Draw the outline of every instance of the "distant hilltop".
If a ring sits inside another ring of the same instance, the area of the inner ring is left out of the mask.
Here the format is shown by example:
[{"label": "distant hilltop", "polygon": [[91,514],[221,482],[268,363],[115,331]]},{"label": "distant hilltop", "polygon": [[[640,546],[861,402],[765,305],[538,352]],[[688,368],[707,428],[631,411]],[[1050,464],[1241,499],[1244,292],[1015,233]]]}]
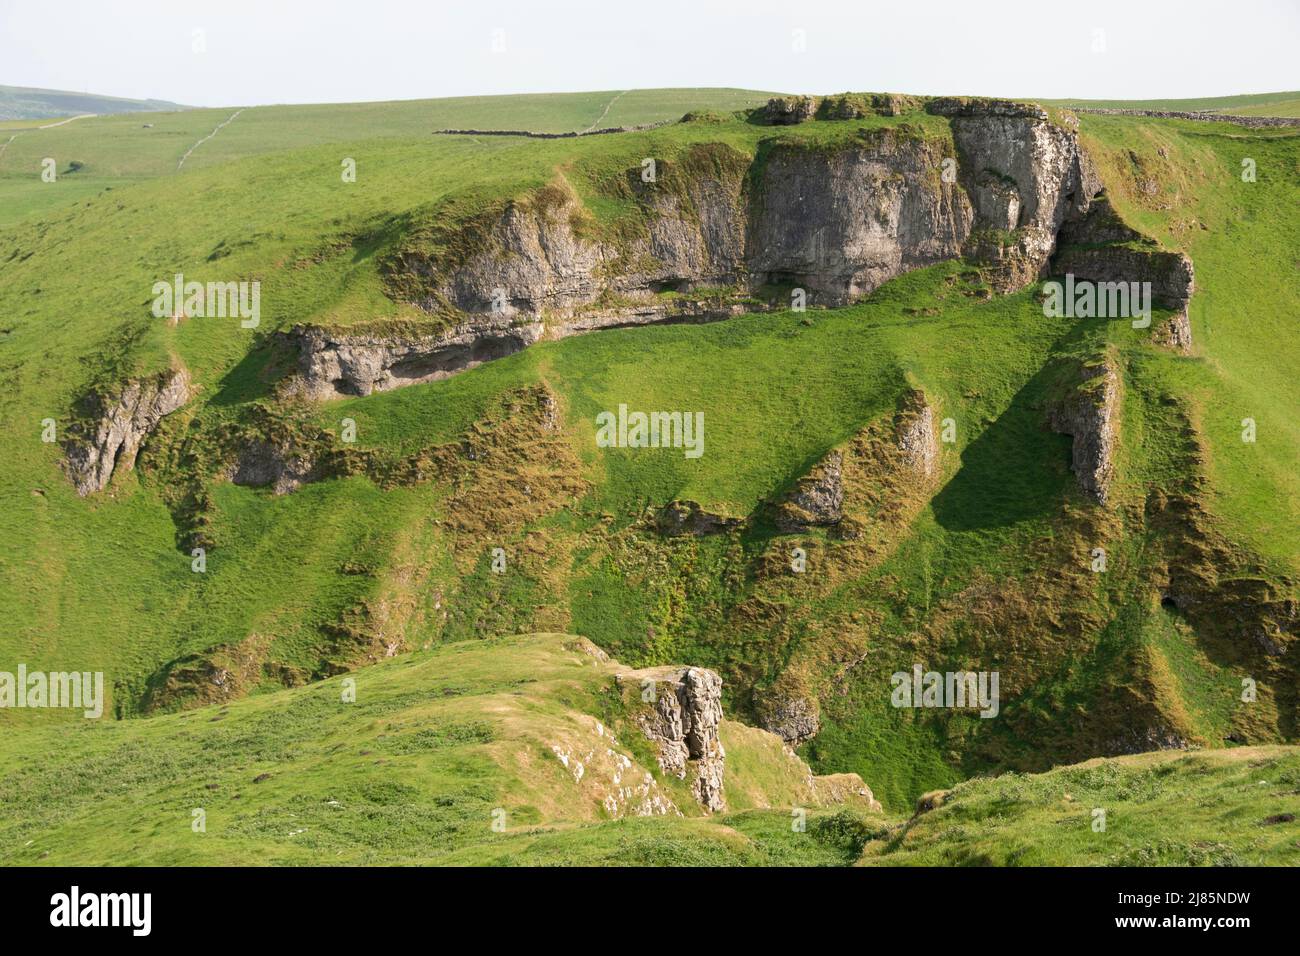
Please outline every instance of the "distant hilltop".
[{"label": "distant hilltop", "polygon": [[183,110],[189,107],[166,101],[153,99],[139,100],[85,93],[10,86],[0,86],[0,120],[51,118],[89,114],[101,115],[134,112],[150,112]]}]

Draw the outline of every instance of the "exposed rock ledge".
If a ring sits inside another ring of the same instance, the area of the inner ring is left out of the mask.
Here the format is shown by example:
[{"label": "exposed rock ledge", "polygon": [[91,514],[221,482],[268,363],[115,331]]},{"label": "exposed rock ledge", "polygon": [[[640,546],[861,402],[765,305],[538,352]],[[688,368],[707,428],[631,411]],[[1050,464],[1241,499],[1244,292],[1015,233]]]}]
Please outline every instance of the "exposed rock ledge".
[{"label": "exposed rock ledge", "polygon": [[674,500],[662,507],[656,516],[655,523],[659,532],[667,537],[687,536],[700,536],[725,532],[741,527],[745,520],[712,513],[704,509],[698,502],[687,500]]},{"label": "exposed rock ledge", "polygon": [[1073,436],[1072,465],[1081,489],[1101,504],[1107,504],[1110,480],[1113,474],[1115,449],[1117,442],[1121,379],[1115,359],[1109,355],[1102,361],[1082,366],[1078,383],[1050,413],[1051,425],[1055,431]]},{"label": "exposed rock ledge", "polygon": [[648,303],[620,310],[594,311],[548,325],[513,310],[476,320],[437,333],[423,334],[333,331],[314,326],[299,326],[278,335],[298,352],[298,391],[310,398],[325,399],[387,391],[402,386],[438,380],[487,362],[511,355],[543,339],[558,339],[595,330],[666,324],[685,324],[718,321],[750,312],[740,305],[693,301],[677,303],[672,310],[662,303]]},{"label": "exposed rock ledge", "polygon": [[192,394],[188,371],[181,368],[170,370],[152,379],[128,382],[114,394],[92,394],[83,403],[83,419],[69,428],[70,436],[65,443],[65,469],[81,497],[102,490],[119,466],[128,470],[133,468],[140,445],[162,418],[182,407]]},{"label": "exposed rock ledge", "polygon": [[895,419],[895,432],[897,444],[904,463],[923,479],[931,479],[938,473],[939,461],[939,437],[935,425],[935,413],[923,390],[916,388],[904,395],[900,409]]},{"label": "exposed rock ledge", "polygon": [[540,340],[544,327],[540,321],[519,322],[513,317],[498,315],[429,335],[387,334],[361,331],[356,333],[332,332],[315,326],[295,327],[284,338],[297,347],[301,389],[310,397],[327,398],[348,395],[367,395],[405,385],[437,380],[487,361],[508,356]]},{"label": "exposed rock ledge", "polygon": [[842,480],[843,452],[836,449],[830,452],[807,475],[800,479],[785,501],[778,506],[775,518],[776,528],[783,533],[796,533],[804,531],[813,526],[831,526],[839,523],[843,516],[844,490]]},{"label": "exposed rock ledge", "polygon": [[[1063,223],[1084,216],[1101,187],[1073,130],[1051,122],[1039,107],[1002,101],[934,100],[925,109],[949,118],[953,143],[909,125],[868,129],[833,149],[778,139],[757,160],[721,143],[699,143],[664,164],[657,182],[643,183],[636,169],[626,171],[628,189],[641,209],[643,226],[614,240],[591,228],[591,217],[563,179],[467,220],[438,223],[447,240],[429,243],[418,232],[389,255],[384,267],[391,294],[434,315],[454,316],[455,326],[432,335],[294,329],[304,392],[317,397],[361,394],[439,378],[522,349],[541,339],[618,326],[670,321],[704,321],[754,310],[756,293],[774,286],[800,287],[813,305],[845,305],[904,272],[965,255],[991,263],[995,287],[1013,291],[1043,276]],[[692,301],[692,291],[725,290],[713,301]],[[807,113],[808,102],[789,103],[793,116]],[[956,177],[940,175],[956,158]]]},{"label": "exposed rock ledge", "polygon": [[789,745],[795,746],[815,737],[820,732],[820,701],[814,696],[802,696],[786,695],[776,692],[761,700],[759,705],[762,725],[765,730],[774,733]]},{"label": "exposed rock ledge", "polygon": [[659,769],[682,779],[690,778],[692,791],[700,804],[712,812],[726,810],[723,787],[725,753],[719,735],[719,727],[723,716],[721,699],[722,683],[720,676],[712,670],[694,667],[666,666],[633,671],[616,677],[619,683],[630,682],[639,695],[652,697],[650,710],[640,718],[640,725],[647,738],[657,745]]},{"label": "exposed rock ledge", "polygon": [[1058,250],[1052,262],[1052,273],[1059,275],[1072,274],[1076,279],[1100,283],[1150,282],[1152,304],[1175,311],[1175,315],[1152,332],[1155,343],[1186,353],[1191,350],[1192,336],[1187,310],[1195,288],[1193,262],[1186,254],[1161,249],[1152,241],[1124,223],[1103,196],[1095,199],[1087,215],[1076,221],[1066,223],[1060,231]]}]

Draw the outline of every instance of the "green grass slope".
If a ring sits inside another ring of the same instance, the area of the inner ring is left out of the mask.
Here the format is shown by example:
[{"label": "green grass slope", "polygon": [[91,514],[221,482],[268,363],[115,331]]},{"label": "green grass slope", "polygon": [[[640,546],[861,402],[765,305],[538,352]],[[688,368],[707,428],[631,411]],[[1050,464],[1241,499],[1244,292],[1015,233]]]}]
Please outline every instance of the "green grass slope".
[{"label": "green grass slope", "polygon": [[[0,766],[0,862],[13,865],[570,864],[845,864],[861,849],[841,833],[869,832],[883,820],[858,802],[829,804],[810,789],[806,767],[787,753],[776,737],[724,720],[727,814],[704,817],[683,783],[662,772],[613,681],[619,665],[605,661],[582,639],[559,635],[536,635],[448,645],[356,671],[351,701],[344,677],[222,706],[133,721],[89,721],[4,736]],[[651,792],[671,799],[685,816],[638,818],[634,814],[647,776]],[[807,830],[791,828],[795,806],[808,812]]]},{"label": "green grass slope", "polygon": [[149,112],[182,109],[178,104],[156,99],[139,100],[86,93],[0,85],[0,120],[46,119],[85,114],[105,115],[118,113]]},{"label": "green grass slope", "polygon": [[[1295,263],[1300,256],[1295,131],[1086,115],[1080,128],[1125,219],[1196,263],[1192,355],[1162,351],[1126,323],[1044,318],[1035,289],[997,297],[974,265],[954,262],[904,275],[848,309],[754,315],[719,323],[613,330],[545,344],[439,382],[309,407],[278,396],[274,386],[291,363],[270,334],[305,321],[338,328],[429,323],[428,317],[385,293],[384,257],[412,235],[562,182],[581,199],[594,228],[615,231],[636,215],[617,182],[647,154],[683,164],[699,149],[748,161],[782,137],[827,150],[885,124],[947,142],[947,121],[921,114],[763,128],[726,112],[749,93],[611,93],[488,104],[428,103],[246,110],[175,171],[175,164],[228,113],[207,111],[85,121],[15,139],[0,159],[0,182],[27,210],[0,228],[0,407],[8,454],[0,458],[0,597],[9,613],[0,658],[49,669],[105,670],[118,716],[210,701],[209,664],[239,674],[240,715],[313,697],[324,684],[284,691],[397,650],[454,647],[467,638],[536,631],[581,633],[631,666],[678,662],[717,667],[725,677],[729,715],[756,720],[774,689],[824,696],[821,732],[803,751],[818,772],[857,771],[892,812],[904,813],[920,793],[982,772],[1039,770],[1132,745],[1122,734],[1160,727],[1202,747],[1296,739],[1295,651],[1277,661],[1229,632],[1237,606],[1217,602],[1237,584],[1296,599],[1299,435],[1296,422]],[[861,537],[778,534],[763,510],[830,450],[878,435],[914,388],[957,426],[933,490],[905,486],[883,466],[857,490]],[[365,467],[282,496],[212,480],[201,471],[226,431],[267,425],[336,436],[345,417],[357,423],[356,453],[386,463],[470,444],[494,453],[446,481],[392,481]],[[199,393],[149,439],[136,471],[119,473],[104,494],[81,500],[59,470],[60,446],[39,441],[44,418],[65,429],[82,394],[164,368],[175,359],[190,368]],[[1086,503],[1069,470],[1070,440],[1046,427],[1047,410],[1079,366],[1104,354],[1122,369],[1124,403],[1113,509]],[[889,675],[919,660],[938,670],[997,667],[1003,676],[1000,720],[889,707]],[[705,410],[707,454],[698,459],[595,449],[593,416],[617,406]],[[259,278],[263,286],[261,329],[205,318],[170,327],[148,315],[152,283],[179,271],[193,279]],[[430,136],[440,126],[586,126],[677,114],[687,100],[716,114],[648,132],[562,140]],[[190,742],[201,751],[210,719],[194,711],[97,729],[47,728],[47,714],[4,713],[26,735],[162,735],[201,725]],[[664,540],[646,516],[681,497],[750,523],[732,534]],[[1200,618],[1161,605],[1163,582],[1181,568],[1225,580]],[[46,185],[26,170],[57,142],[85,166]],[[191,573],[187,541],[197,512],[210,545],[207,574]],[[544,860],[585,835],[517,835]],[[538,394],[553,396],[561,427],[543,440],[535,417]],[[783,573],[792,546],[806,548],[813,574]],[[487,571],[491,547],[511,553],[509,576]],[[1111,559],[1105,575],[1091,573],[1087,555],[1104,545]],[[340,180],[341,158],[357,159],[357,182]],[[1240,701],[1244,678],[1259,681],[1259,701]],[[1257,442],[1240,441],[1245,417],[1257,421]],[[476,843],[438,852],[492,856]],[[713,831],[743,859],[748,843]],[[1243,158],[1255,162],[1256,181],[1241,180]],[[165,696],[169,682],[198,697]]]},{"label": "green grass slope", "polygon": [[[471,97],[367,103],[207,109],[96,116],[49,128],[34,123],[0,127],[0,226],[68,205],[109,187],[219,165],[250,156],[336,144],[334,151],[321,151],[336,177],[342,160],[351,155],[359,161],[359,183],[368,175],[365,155],[354,155],[358,142],[397,138],[423,143],[434,130],[454,128],[572,132],[599,126],[638,125],[675,120],[691,110],[712,109],[727,111],[753,107],[765,101],[770,94],[743,90],[702,88]],[[55,185],[41,181],[42,160],[53,157],[61,176]],[[178,166],[188,150],[236,113],[237,117]],[[85,108],[76,113],[118,112]]]},{"label": "green grass slope", "polygon": [[1175,99],[1116,100],[1061,99],[1037,101],[1048,105],[1066,107],[1101,108],[1183,112],[1204,111],[1222,112],[1237,115],[1288,116],[1296,115],[1288,111],[1300,96],[1297,92],[1286,92],[1247,94],[1228,96]]},{"label": "green grass slope", "polygon": [[1300,825],[1296,818],[1300,792],[1300,750],[1292,747],[1252,747],[1223,751],[1186,754],[1159,753],[1095,760],[1037,775],[1013,774],[965,782],[937,800],[942,804],[867,845],[862,865],[1023,866],[1294,866],[1300,863]]}]

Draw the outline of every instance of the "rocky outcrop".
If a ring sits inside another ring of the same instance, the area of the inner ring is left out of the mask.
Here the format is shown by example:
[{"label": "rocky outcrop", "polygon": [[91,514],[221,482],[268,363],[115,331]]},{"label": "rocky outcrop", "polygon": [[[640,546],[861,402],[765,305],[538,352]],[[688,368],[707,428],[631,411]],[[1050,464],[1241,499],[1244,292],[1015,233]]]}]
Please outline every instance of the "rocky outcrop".
[{"label": "rocky outcrop", "polygon": [[744,523],[743,519],[729,517],[708,512],[699,503],[688,500],[670,502],[661,509],[656,517],[656,527],[661,534],[669,537],[688,536],[698,536],[721,533],[740,527]]},{"label": "rocky outcrop", "polygon": [[842,482],[843,452],[834,449],[806,476],[800,479],[785,501],[777,507],[775,525],[782,533],[798,533],[814,526],[830,526],[839,523],[843,515],[844,492]]},{"label": "rocky outcrop", "polygon": [[233,484],[256,487],[272,486],[276,495],[288,494],[298,489],[302,484],[318,480],[320,469],[313,455],[308,450],[282,446],[269,441],[255,440],[246,445],[229,471],[227,476]]},{"label": "rocky outcrop", "polygon": [[1102,191],[1100,181],[1073,131],[1050,121],[1046,111],[1034,105],[1000,100],[940,98],[926,105],[927,112],[949,117],[961,169],[961,177],[970,192],[975,211],[975,221],[967,253],[992,265],[994,284],[1000,291],[1015,291],[1043,276],[1056,245],[1057,233],[1067,220],[1085,215],[1093,197]]},{"label": "rocky outcrop", "polygon": [[1195,288],[1193,262],[1185,253],[1160,249],[1156,243],[1125,224],[1103,195],[1093,201],[1086,216],[1065,224],[1060,232],[1059,247],[1050,267],[1053,274],[1099,284],[1120,283],[1149,283],[1151,304],[1176,311],[1174,316],[1153,330],[1153,341],[1184,353],[1191,350],[1192,334],[1187,309]]},{"label": "rocky outcrop", "polygon": [[313,326],[296,327],[283,336],[298,353],[299,388],[310,398],[329,398],[347,395],[366,395],[402,386],[440,379],[482,363],[512,354],[540,340],[544,328],[539,321],[522,321],[505,314],[485,317],[438,333],[422,334],[332,331]]},{"label": "rocky outcrop", "polygon": [[162,418],[182,407],[192,394],[189,373],[183,368],[170,370],[152,379],[130,382],[111,394],[94,393],[83,401],[79,421],[69,428],[71,436],[65,443],[65,469],[81,497],[102,490],[108,483],[117,468],[132,469],[141,444]]},{"label": "rocky outcrop", "polygon": [[761,112],[763,121],[771,125],[795,125],[812,119],[817,110],[818,102],[815,98],[807,96],[794,96],[790,97],[775,97],[769,100]]},{"label": "rocky outcrop", "polygon": [[403,250],[392,263],[393,269],[427,276],[412,286],[416,303],[433,311],[444,306],[463,314],[523,319],[562,319],[589,308],[604,309],[606,302],[635,309],[655,302],[660,292],[682,293],[696,286],[726,286],[737,281],[743,269],[744,247],[742,188],[749,160],[728,146],[697,146],[674,164],[665,163],[652,182],[642,182],[639,169],[629,171],[629,187],[646,214],[646,232],[621,242],[596,236],[589,226],[587,214],[574,193],[560,183],[508,204],[489,220],[465,225],[472,235],[461,237],[467,250],[452,257],[433,255],[418,245]]},{"label": "rocky outcrop", "polygon": [[[774,136],[751,158],[724,144],[698,144],[657,164],[653,177],[640,167],[626,170],[621,182],[609,186],[639,206],[639,213],[612,232],[597,225],[564,180],[461,220],[450,216],[418,228],[382,261],[390,296],[417,306],[446,324],[429,333],[294,329],[303,391],[314,397],[359,394],[440,378],[550,338],[610,327],[678,321],[709,321],[764,307],[773,287],[801,288],[812,305],[844,305],[907,271],[967,254],[989,264],[992,283],[1004,292],[1020,288],[1043,275],[1063,224],[1084,216],[1100,187],[1072,129],[1052,122],[1039,107],[1007,101],[946,99],[927,102],[926,110],[949,118],[953,141],[907,124],[869,129],[831,147]],[[820,102],[834,116],[864,112],[906,112],[920,102],[865,93]],[[809,118],[820,107],[814,98],[778,98],[763,114],[778,125]]]},{"label": "rocky outcrop", "polygon": [[796,746],[816,736],[820,729],[820,705],[816,697],[775,695],[767,698],[760,703],[760,715],[763,728],[778,735],[789,745]]},{"label": "rocky outcrop", "polygon": [[1157,328],[1153,334],[1153,341],[1157,344],[1184,354],[1189,354],[1192,349],[1192,331],[1189,316],[1187,310],[1183,309],[1172,316]]},{"label": "rocky outcrop", "polygon": [[923,98],[903,94],[881,93],[846,93],[821,98],[816,114],[818,119],[835,120],[851,120],[873,115],[896,116],[922,108]]},{"label": "rocky outcrop", "polygon": [[1150,282],[1153,304],[1176,310],[1185,310],[1195,289],[1193,263],[1185,254],[1160,249],[1155,242],[1125,224],[1104,196],[1099,196],[1092,204],[1086,216],[1065,224],[1060,233],[1059,250],[1052,263],[1052,272],[1058,275],[1073,274],[1075,278],[1095,282]]},{"label": "rocky outcrop", "polygon": [[1078,382],[1050,412],[1051,425],[1055,431],[1072,436],[1072,467],[1081,489],[1100,504],[1107,504],[1117,442],[1120,401],[1120,376],[1115,358],[1108,356],[1101,361],[1082,365]]},{"label": "rocky outcrop", "polygon": [[719,735],[722,712],[721,696],[722,680],[716,672],[703,668],[666,666],[635,671],[619,676],[618,682],[630,682],[643,699],[650,697],[651,709],[641,717],[640,725],[647,738],[657,745],[659,769],[682,779],[689,779],[692,791],[701,805],[712,812],[724,811],[723,781],[725,753]]},{"label": "rocky outcrop", "polygon": [[1189,748],[1189,742],[1184,735],[1172,728],[1163,724],[1155,724],[1142,728],[1129,728],[1122,734],[1104,743],[1102,750],[1102,756],[1112,756],[1129,755],[1164,750],[1180,750]]},{"label": "rocky outcrop", "polygon": [[747,244],[747,265],[753,283],[789,284],[804,288],[814,303],[844,305],[904,272],[959,256],[970,232],[974,214],[966,190],[936,175],[946,157],[943,145],[907,130],[884,128],[865,134],[861,142],[833,150],[807,148],[796,144],[776,144],[768,152],[757,183]]},{"label": "rocky outcrop", "polygon": [[935,424],[935,414],[921,389],[913,389],[904,396],[900,410],[895,420],[895,436],[904,464],[925,479],[933,478],[938,472],[939,454],[939,439]]}]

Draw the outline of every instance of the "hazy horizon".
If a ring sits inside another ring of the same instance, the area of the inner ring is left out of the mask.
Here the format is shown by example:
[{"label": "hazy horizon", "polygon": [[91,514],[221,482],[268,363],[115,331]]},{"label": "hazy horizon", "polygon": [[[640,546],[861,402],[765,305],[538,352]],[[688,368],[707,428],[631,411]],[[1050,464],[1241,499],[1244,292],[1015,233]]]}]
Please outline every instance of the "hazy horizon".
[{"label": "hazy horizon", "polygon": [[[142,0],[111,11],[87,0],[73,0],[57,18],[36,7],[0,6],[0,56],[6,85],[209,106],[369,102],[452,97],[684,87],[739,88],[797,93],[884,90],[913,93],[1092,99],[1193,98],[1287,91],[1299,88],[1292,48],[1300,26],[1300,6],[1290,0],[1244,0],[1225,15],[1221,6],[1204,1],[1137,5],[1107,0],[1075,9],[1014,0],[990,10],[948,0],[904,9],[882,4],[689,2],[665,0],[652,9],[579,0],[542,5],[500,0],[467,6],[414,7],[392,0],[376,0],[361,7],[336,0],[268,8],[243,0],[219,5]],[[1025,59],[1042,57],[1042,81],[1025,90]],[[151,23],[146,35],[135,24]]]}]

